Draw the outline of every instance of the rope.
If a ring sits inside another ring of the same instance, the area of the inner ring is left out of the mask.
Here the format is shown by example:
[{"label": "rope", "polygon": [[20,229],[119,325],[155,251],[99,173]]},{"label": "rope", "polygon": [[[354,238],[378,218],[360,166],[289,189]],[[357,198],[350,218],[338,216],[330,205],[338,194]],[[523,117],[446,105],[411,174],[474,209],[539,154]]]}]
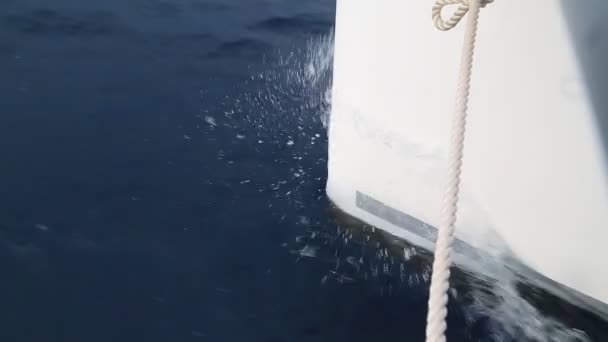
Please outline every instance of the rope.
[{"label": "rope", "polygon": [[[426,336],[426,342],[446,342],[445,338],[450,271],[450,267],[452,263],[451,251],[454,238],[454,225],[456,220],[466,123],[466,116],[471,79],[474,49],[480,8],[494,0],[437,0],[432,10],[432,15],[435,26],[440,30],[446,31],[456,26],[467,13],[469,13],[465,34],[461,59],[454,115],[452,124],[448,155],[448,161],[447,184],[444,195],[441,214],[441,220],[435,246],[433,268],[428,305]],[[441,16],[442,9],[447,6],[459,4],[459,6],[452,16],[446,21]]]},{"label": "rope", "polygon": [[[447,31],[455,27],[467,13],[469,10],[469,0],[437,0],[435,4],[432,9],[432,17],[435,25],[438,29],[443,31]],[[456,10],[446,22],[442,17],[441,12],[443,8],[450,5],[459,5]],[[493,2],[495,0],[478,0],[479,6],[482,8],[488,4]]]}]

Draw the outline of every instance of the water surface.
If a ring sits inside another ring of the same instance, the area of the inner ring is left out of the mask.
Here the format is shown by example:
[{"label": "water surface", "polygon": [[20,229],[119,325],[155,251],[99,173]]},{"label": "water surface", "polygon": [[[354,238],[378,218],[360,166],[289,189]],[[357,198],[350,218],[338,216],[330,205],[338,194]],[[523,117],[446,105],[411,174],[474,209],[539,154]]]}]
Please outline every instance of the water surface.
[{"label": "water surface", "polygon": [[[0,190],[0,271],[0,340],[5,341],[330,341],[423,340],[429,268],[428,257],[378,234],[336,221],[325,194],[327,139],[324,123],[329,104],[334,5],[333,1],[257,0],[204,1],[200,0],[55,0],[0,0]],[[454,291],[449,323],[450,341],[521,340],[525,337],[507,337],[499,319],[467,313],[466,296]],[[565,329],[577,326],[599,341],[608,331],[585,317],[566,322]]]}]

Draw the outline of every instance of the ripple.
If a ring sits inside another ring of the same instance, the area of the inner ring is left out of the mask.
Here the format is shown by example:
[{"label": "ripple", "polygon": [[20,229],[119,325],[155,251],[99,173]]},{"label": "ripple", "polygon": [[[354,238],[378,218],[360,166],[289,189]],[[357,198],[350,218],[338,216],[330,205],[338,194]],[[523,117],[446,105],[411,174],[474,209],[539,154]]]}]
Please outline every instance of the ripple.
[{"label": "ripple", "polygon": [[124,31],[124,26],[120,25],[117,16],[110,12],[104,11],[98,11],[86,12],[79,16],[67,15],[51,9],[37,9],[16,14],[9,15],[2,18],[2,24],[10,30],[29,35],[44,36],[98,36],[114,34],[119,32]]},{"label": "ripple", "polygon": [[274,17],[263,20],[250,27],[250,29],[267,31],[280,34],[288,35],[292,35],[295,33],[303,33],[314,34],[327,33],[333,25],[332,21],[308,14],[299,15],[288,17]]},{"label": "ripple", "polygon": [[225,42],[220,44],[217,49],[209,53],[208,57],[212,58],[233,57],[238,57],[259,56],[273,47],[271,45],[260,40],[251,38],[243,38],[237,40]]},{"label": "ripple", "polygon": [[156,16],[165,17],[173,17],[178,16],[183,13],[183,8],[178,4],[174,2],[168,1],[164,1],[160,0],[162,1],[157,1],[151,2],[146,5],[146,10],[152,14]]},{"label": "ripple", "polygon": [[217,3],[213,3],[203,2],[194,1],[190,3],[190,8],[195,11],[197,12],[201,12],[206,14],[210,12],[225,11],[230,9],[231,7],[229,5]]}]

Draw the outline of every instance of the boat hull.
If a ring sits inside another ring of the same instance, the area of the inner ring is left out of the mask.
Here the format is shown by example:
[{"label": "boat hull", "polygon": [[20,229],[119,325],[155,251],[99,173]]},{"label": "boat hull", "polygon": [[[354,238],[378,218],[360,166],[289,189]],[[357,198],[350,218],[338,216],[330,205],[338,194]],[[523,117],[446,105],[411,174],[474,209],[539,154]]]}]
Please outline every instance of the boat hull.
[{"label": "boat hull", "polygon": [[[577,1],[577,12],[572,14],[567,1],[541,0],[495,1],[482,10],[473,74],[458,217],[456,226],[459,243],[492,254],[509,253],[527,268],[588,298],[598,305],[608,303],[608,250],[604,245],[608,238],[608,178],[603,120],[608,110],[608,96],[601,97],[601,89],[608,89],[608,75],[600,62],[608,59],[608,31],[601,18],[608,15],[608,4],[598,0]],[[462,26],[446,33],[437,30],[430,19],[431,2],[390,0],[338,0],[335,36],[334,74],[329,135],[328,195],[337,206],[349,214],[424,248],[432,250],[439,216],[446,171],[446,154],[463,34]]]}]

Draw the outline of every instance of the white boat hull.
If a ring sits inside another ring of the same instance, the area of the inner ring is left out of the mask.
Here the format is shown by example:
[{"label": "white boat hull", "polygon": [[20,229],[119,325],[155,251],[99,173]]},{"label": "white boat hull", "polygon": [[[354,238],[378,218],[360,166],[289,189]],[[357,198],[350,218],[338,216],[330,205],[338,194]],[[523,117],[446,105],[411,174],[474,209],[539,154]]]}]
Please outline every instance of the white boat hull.
[{"label": "white boat hull", "polygon": [[[604,136],[599,123],[608,110],[608,96],[597,96],[608,87],[608,67],[589,72],[588,63],[608,61],[608,26],[601,22],[608,14],[608,2],[600,0],[570,0],[577,6],[578,26],[574,30],[568,20],[569,0],[499,0],[482,9],[473,76],[465,150],[462,191],[457,224],[457,237],[468,244],[491,253],[496,252],[498,239],[524,264],[544,276],[605,304],[608,300],[608,176]],[[446,153],[463,33],[462,26],[446,33],[436,30],[430,18],[431,1],[376,0],[338,0],[335,39],[334,75],[329,137],[329,162],[328,195],[342,210],[375,226],[427,249],[433,249],[434,231],[438,224],[445,173]]]}]

